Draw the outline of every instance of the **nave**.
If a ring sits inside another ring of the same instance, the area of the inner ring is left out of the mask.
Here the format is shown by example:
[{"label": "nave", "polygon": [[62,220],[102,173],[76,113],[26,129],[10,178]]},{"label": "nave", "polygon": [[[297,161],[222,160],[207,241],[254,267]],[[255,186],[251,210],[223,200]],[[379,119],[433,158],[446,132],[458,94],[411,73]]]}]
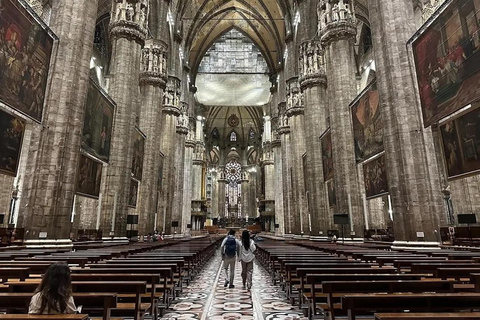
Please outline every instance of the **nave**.
[{"label": "nave", "polygon": [[255,262],[253,274],[253,286],[251,290],[242,289],[241,270],[241,263],[236,263],[234,289],[224,288],[225,277],[219,250],[201,272],[197,279],[189,285],[161,318],[163,320],[179,319],[183,320],[192,319],[225,320],[272,320],[276,319],[287,320],[307,320],[299,309],[288,302],[286,295],[278,285],[273,285],[271,276],[260,263]]}]

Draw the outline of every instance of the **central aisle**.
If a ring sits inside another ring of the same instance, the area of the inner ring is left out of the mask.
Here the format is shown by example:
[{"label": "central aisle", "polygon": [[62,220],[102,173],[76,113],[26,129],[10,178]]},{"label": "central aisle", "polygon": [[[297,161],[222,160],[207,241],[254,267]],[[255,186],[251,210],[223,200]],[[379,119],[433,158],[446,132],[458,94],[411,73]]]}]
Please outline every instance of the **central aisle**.
[{"label": "central aisle", "polygon": [[164,320],[176,319],[227,320],[271,320],[275,319],[290,320],[307,320],[299,309],[290,304],[279,286],[272,285],[271,278],[260,264],[254,263],[253,286],[250,292],[242,289],[241,270],[241,265],[237,262],[234,285],[233,289],[224,288],[225,279],[219,250],[202,272],[183,292],[163,317]]}]

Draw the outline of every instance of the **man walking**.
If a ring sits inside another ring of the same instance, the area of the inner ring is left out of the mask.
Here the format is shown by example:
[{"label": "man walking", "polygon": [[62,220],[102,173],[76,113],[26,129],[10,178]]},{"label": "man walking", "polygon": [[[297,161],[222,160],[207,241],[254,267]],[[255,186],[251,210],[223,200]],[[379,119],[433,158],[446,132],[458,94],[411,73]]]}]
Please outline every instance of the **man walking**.
[{"label": "man walking", "polygon": [[221,245],[221,249],[223,261],[223,267],[225,271],[225,282],[224,287],[234,288],[233,281],[234,281],[236,257],[239,247],[238,243],[235,237],[235,230],[231,229],[226,237],[223,241]]}]

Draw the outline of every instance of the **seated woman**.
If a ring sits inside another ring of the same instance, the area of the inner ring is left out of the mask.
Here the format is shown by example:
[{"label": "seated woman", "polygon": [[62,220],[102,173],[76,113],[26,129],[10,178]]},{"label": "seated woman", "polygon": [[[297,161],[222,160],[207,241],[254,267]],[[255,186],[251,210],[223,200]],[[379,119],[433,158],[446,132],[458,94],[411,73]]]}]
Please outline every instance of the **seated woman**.
[{"label": "seated woman", "polygon": [[30,302],[29,309],[29,314],[69,314],[76,313],[76,309],[72,295],[70,270],[67,264],[63,262],[58,262],[49,266],[44,275],[42,280]]}]

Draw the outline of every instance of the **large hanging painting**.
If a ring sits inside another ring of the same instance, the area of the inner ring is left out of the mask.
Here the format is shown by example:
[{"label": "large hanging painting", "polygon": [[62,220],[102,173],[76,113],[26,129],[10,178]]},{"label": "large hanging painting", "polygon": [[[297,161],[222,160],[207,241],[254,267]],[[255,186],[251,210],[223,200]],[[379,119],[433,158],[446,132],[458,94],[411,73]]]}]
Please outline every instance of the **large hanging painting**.
[{"label": "large hanging painting", "polygon": [[1,0],[0,5],[0,100],[10,106],[38,121],[41,121],[49,67],[53,44],[53,39],[17,0]]},{"label": "large hanging painting", "polygon": [[25,128],[25,122],[5,112],[0,110],[0,172],[9,175],[15,176],[17,172],[19,163],[23,136]]},{"label": "large hanging painting", "polygon": [[424,125],[428,126],[469,104],[480,97],[480,12],[480,0],[454,0],[413,44],[415,63],[423,113]]},{"label": "large hanging painting", "polygon": [[323,167],[324,178],[324,182],[325,181],[332,179],[334,175],[333,158],[332,149],[332,145],[331,132],[329,129],[321,138]]},{"label": "large hanging painting", "polygon": [[90,154],[104,161],[108,162],[109,158],[112,132],[115,106],[102,92],[91,79],[90,81],[87,98],[84,124],[82,140],[82,148]]},{"label": "large hanging painting", "polygon": [[134,208],[136,208],[137,204],[138,190],[138,186],[139,184],[137,180],[131,179],[130,182],[130,188],[128,202],[128,206]]},{"label": "large hanging painting", "polygon": [[137,129],[136,128],[134,135],[133,153],[132,168],[132,174],[135,179],[140,180],[142,179],[143,169],[144,150],[145,138],[143,134]]},{"label": "large hanging painting", "polygon": [[368,162],[363,164],[364,180],[366,192],[366,196],[368,199],[380,196],[389,192],[388,188],[387,173],[385,161],[385,154],[384,154]]},{"label": "large hanging painting", "polygon": [[356,159],[359,162],[363,161],[383,151],[384,150],[383,141],[383,125],[380,107],[379,93],[377,89],[376,82],[375,82],[368,87],[357,101],[352,105],[352,113]]},{"label": "large hanging painting", "polygon": [[98,162],[82,154],[80,157],[79,171],[78,175],[76,192],[79,194],[91,197],[98,197],[100,192],[102,171],[103,166],[101,162]]},{"label": "large hanging painting", "polygon": [[444,152],[448,176],[451,178],[471,173],[480,170],[480,107],[455,120],[448,122],[440,127],[443,143]]},{"label": "large hanging painting", "polygon": [[332,179],[326,182],[328,199],[329,207],[334,207],[336,204],[336,196],[335,183],[334,179]]}]

